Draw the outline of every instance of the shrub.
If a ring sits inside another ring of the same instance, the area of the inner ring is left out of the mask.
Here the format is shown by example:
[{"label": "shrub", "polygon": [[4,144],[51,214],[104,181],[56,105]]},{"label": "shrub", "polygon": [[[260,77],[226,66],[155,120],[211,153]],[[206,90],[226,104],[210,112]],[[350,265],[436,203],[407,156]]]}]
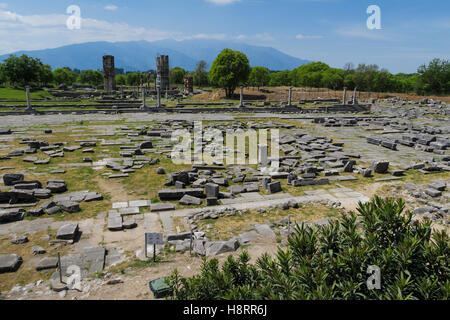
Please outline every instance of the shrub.
[{"label": "shrub", "polygon": [[[273,258],[265,253],[254,265],[249,264],[250,256],[245,250],[236,260],[230,255],[220,269],[218,259],[204,260],[200,274],[191,278],[182,278],[175,270],[170,279],[174,299],[188,300],[243,299],[273,300],[278,299],[391,299],[399,300],[408,299],[448,299],[450,294],[449,269],[449,239],[446,232],[432,231],[430,221],[411,223],[412,212],[404,212],[405,202],[401,199],[383,199],[375,196],[372,201],[358,206],[358,214],[353,213],[343,216],[325,226],[312,227],[305,224],[296,227],[293,234],[289,237],[287,249],[279,248],[277,255]],[[381,273],[381,288],[369,290],[367,283],[369,266],[379,266]]]}]

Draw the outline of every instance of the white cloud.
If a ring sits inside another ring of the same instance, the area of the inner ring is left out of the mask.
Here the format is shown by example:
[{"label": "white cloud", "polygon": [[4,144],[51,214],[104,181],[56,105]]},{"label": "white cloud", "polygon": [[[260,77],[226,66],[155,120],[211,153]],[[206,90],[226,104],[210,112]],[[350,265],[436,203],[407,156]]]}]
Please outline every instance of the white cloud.
[{"label": "white cloud", "polygon": [[297,34],[296,37],[296,39],[300,40],[305,39],[319,39],[323,38],[323,36],[317,35],[309,35]]},{"label": "white cloud", "polygon": [[66,25],[69,15],[59,15],[55,14],[45,15],[33,15],[27,16],[8,11],[0,11],[0,54],[3,54],[20,50],[35,50],[62,46],[70,44],[97,41],[136,41],[140,40],[155,41],[170,38],[180,37],[183,34],[156,29],[150,29],[141,27],[137,27],[124,23],[114,23],[93,19],[82,19],[81,24],[81,29],[77,30],[69,30]]},{"label": "white cloud", "polygon": [[118,9],[119,8],[115,5],[111,5],[111,4],[106,6],[103,8],[109,11],[114,11]]},{"label": "white cloud", "polygon": [[208,2],[213,3],[217,5],[225,5],[237,2],[239,2],[242,0],[205,0]]},{"label": "white cloud", "polygon": [[265,42],[275,40],[270,34],[266,33],[247,35],[230,35],[223,33],[212,33],[188,34],[181,32],[140,27],[133,26],[126,23],[114,23],[102,20],[82,18],[81,23],[81,29],[69,30],[66,25],[69,15],[58,14],[38,15],[22,15],[6,10],[0,10],[0,54],[4,54],[22,50],[37,50],[57,47],[72,44],[88,42],[103,41],[115,42],[124,41],[140,41],[138,40],[153,41],[168,39],[180,40],[201,39],[228,40]]}]

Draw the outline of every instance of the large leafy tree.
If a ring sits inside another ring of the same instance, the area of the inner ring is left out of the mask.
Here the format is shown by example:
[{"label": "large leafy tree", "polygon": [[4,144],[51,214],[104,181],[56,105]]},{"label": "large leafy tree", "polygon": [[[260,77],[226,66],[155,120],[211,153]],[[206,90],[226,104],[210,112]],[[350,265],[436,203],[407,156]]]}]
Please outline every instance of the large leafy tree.
[{"label": "large leafy tree", "polygon": [[[298,300],[305,299],[387,299],[391,300],[416,299],[450,299],[450,250],[448,234],[444,231],[432,231],[430,221],[411,223],[412,212],[404,212],[405,204],[404,200],[384,199],[375,197],[372,201],[364,204],[360,203],[357,209],[358,215],[353,213],[345,215],[325,226],[311,226],[304,224],[296,227],[294,233],[289,237],[287,249],[279,249],[275,258],[265,254],[254,265],[249,264],[250,256],[244,251],[237,260],[230,256],[220,269],[217,259],[205,260],[200,274],[191,278],[181,278],[177,271],[172,274],[170,281],[175,299],[209,300],[218,299],[255,299],[259,300],[292,299]],[[370,288],[367,284],[370,276],[368,272],[370,266],[378,266],[381,273],[381,285],[379,289]]]},{"label": "large leafy tree", "polygon": [[44,86],[46,86],[53,82],[54,77],[50,66],[46,64],[42,64],[40,68],[40,69],[38,77],[39,82]]},{"label": "large leafy tree", "polygon": [[80,73],[80,74],[77,81],[83,84],[88,84],[93,86],[97,86],[102,84],[104,80],[103,74],[101,72],[92,70],[85,70]]},{"label": "large leafy tree", "polygon": [[186,70],[180,67],[175,67],[170,70],[170,79],[171,83],[178,84],[183,84],[184,82],[184,77],[186,74]]},{"label": "large leafy tree", "polygon": [[284,70],[286,71],[275,72],[270,74],[270,80],[269,85],[272,86],[290,86],[291,84],[290,71],[288,70]]},{"label": "large leafy tree", "polygon": [[41,69],[43,65],[40,59],[36,59],[23,54],[22,56],[18,57],[14,55],[10,55],[6,60],[5,58],[2,69],[4,77],[8,82],[14,86],[19,85],[23,86],[32,84],[39,81],[39,77]]},{"label": "large leafy tree", "polygon": [[58,85],[63,84],[67,85],[71,85],[75,82],[76,78],[76,74],[74,74],[70,68],[58,68],[53,71],[53,74],[54,80]]},{"label": "large leafy tree", "polygon": [[263,67],[253,67],[251,70],[249,77],[248,84],[255,87],[258,87],[258,91],[261,86],[266,86],[269,84],[270,80],[270,72],[267,68]]},{"label": "large leafy tree", "polygon": [[224,89],[227,97],[230,98],[238,86],[246,83],[250,73],[250,66],[248,58],[243,53],[229,49],[224,49],[216,58],[213,63],[209,72],[209,79],[211,83]]},{"label": "large leafy tree", "polygon": [[433,93],[437,94],[448,93],[450,92],[450,61],[446,60],[437,59],[433,59],[428,65],[423,65],[418,68],[418,73],[420,77],[417,88],[418,93]]}]

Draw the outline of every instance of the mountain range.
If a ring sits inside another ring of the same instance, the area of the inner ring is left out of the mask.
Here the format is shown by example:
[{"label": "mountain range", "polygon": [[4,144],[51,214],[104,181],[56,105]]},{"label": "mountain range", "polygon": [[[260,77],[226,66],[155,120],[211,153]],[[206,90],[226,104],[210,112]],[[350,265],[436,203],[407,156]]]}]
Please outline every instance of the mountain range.
[{"label": "mountain range", "polygon": [[[143,41],[121,42],[91,42],[68,45],[56,48],[30,51],[22,51],[11,53],[17,55],[26,54],[34,58],[40,58],[43,63],[48,64],[54,69],[64,67],[83,70],[89,69],[102,70],[102,55],[115,55],[115,68],[122,68],[126,71],[142,71],[155,69],[157,55],[164,54],[169,56],[170,67],[180,66],[188,71],[193,71],[200,60],[205,60],[209,68],[217,55],[225,48],[241,51],[247,55],[251,66],[262,66],[272,70],[281,70],[292,69],[311,61],[301,59],[291,56],[271,47],[256,46],[232,41],[210,40],[186,40],[182,41],[170,40],[163,40],[153,42]],[[0,55],[1,62],[11,54]]]}]

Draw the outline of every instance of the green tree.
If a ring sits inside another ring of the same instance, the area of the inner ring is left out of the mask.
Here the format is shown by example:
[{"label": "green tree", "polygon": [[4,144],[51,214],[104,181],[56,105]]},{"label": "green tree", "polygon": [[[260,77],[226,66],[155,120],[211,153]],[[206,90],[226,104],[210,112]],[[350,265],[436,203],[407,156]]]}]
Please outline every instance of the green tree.
[{"label": "green tree", "polygon": [[255,87],[258,87],[258,91],[261,86],[267,86],[270,82],[270,72],[267,68],[263,67],[252,67],[251,70],[248,81],[248,84]]},{"label": "green tree", "polygon": [[14,86],[19,85],[23,86],[26,85],[30,85],[34,82],[39,82],[39,73],[42,67],[42,63],[39,59],[35,59],[24,54],[22,56],[18,57],[14,55],[10,55],[7,59],[4,60],[3,66],[3,70],[4,76],[8,82]]},{"label": "green tree", "polygon": [[288,70],[284,70],[286,71],[275,72],[270,74],[270,80],[269,85],[274,87],[277,86],[290,86],[291,84],[290,71]]},{"label": "green tree", "polygon": [[[184,300],[212,300],[216,299],[247,300],[342,300],[359,300],[363,299],[384,300],[424,299],[425,300],[448,299],[450,295],[449,263],[450,259],[450,239],[446,231],[432,231],[431,221],[412,222],[412,212],[404,212],[406,202],[401,199],[384,199],[375,196],[373,201],[358,205],[358,214],[352,213],[344,215],[324,226],[302,224],[295,227],[294,232],[288,239],[288,245],[286,249],[279,248],[274,258],[265,253],[255,264],[250,264],[250,255],[244,251],[237,260],[230,255],[220,269],[218,259],[204,260],[200,275],[182,279],[176,270],[168,281],[173,290],[173,298]],[[381,288],[373,291],[367,286],[369,266],[378,266],[381,274]]]},{"label": "green tree", "polygon": [[116,76],[116,84],[119,85],[126,85],[127,80],[127,76],[122,74]]},{"label": "green tree", "polygon": [[170,79],[171,83],[178,84],[183,84],[184,82],[184,77],[186,74],[186,70],[180,67],[175,67],[170,70]]},{"label": "green tree", "polygon": [[434,59],[427,65],[423,65],[418,68],[419,80],[417,88],[418,93],[432,93],[437,94],[450,93],[450,63],[448,60]]},{"label": "green tree", "polygon": [[103,74],[101,72],[92,70],[83,70],[78,77],[78,82],[82,84],[88,84],[92,86],[98,86],[102,84],[104,80]]},{"label": "green tree", "polygon": [[343,87],[344,83],[344,78],[345,74],[344,70],[330,68],[330,69],[323,72],[322,75],[322,85],[320,86],[335,90],[340,89]]},{"label": "green tree", "polygon": [[249,61],[245,54],[238,51],[234,51],[230,49],[224,49],[215,59],[212,65],[208,76],[211,83],[224,89],[227,97],[231,98],[237,86],[245,84],[248,79],[250,72],[250,66]]},{"label": "green tree", "polygon": [[54,77],[50,66],[46,64],[42,64],[40,68],[38,76],[38,80],[43,86],[47,86],[51,83],[53,82]]},{"label": "green tree", "polygon": [[66,85],[71,85],[75,82],[76,78],[76,75],[72,72],[70,68],[58,68],[53,71],[54,82],[55,81],[57,85],[65,84]]},{"label": "green tree", "polygon": [[313,62],[308,64],[303,65],[291,71],[290,77],[293,85],[297,87],[299,86],[320,87],[322,83],[322,79],[325,72],[330,70],[330,67],[326,64],[322,62]]},{"label": "green tree", "polygon": [[198,64],[193,75],[194,84],[197,86],[207,86],[208,84],[208,78],[207,65],[206,61],[202,60],[198,62]]},{"label": "green tree", "polygon": [[141,74],[138,72],[134,73],[128,73],[126,76],[126,84],[129,86],[139,86],[140,84]]},{"label": "green tree", "polygon": [[7,81],[3,68],[4,68],[4,66],[1,62],[0,64],[0,84],[5,84]]}]

